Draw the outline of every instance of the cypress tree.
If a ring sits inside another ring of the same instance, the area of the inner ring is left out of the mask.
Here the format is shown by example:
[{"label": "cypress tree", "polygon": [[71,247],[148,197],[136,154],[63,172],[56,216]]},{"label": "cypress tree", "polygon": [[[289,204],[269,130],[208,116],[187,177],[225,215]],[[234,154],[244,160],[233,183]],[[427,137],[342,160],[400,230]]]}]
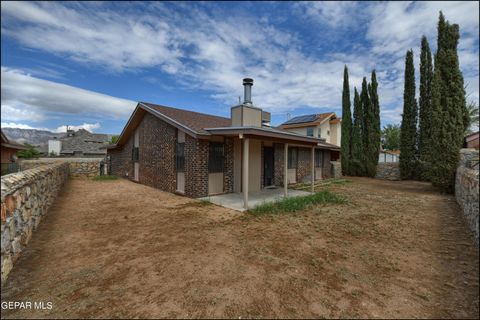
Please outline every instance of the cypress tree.
[{"label": "cypress tree", "polygon": [[350,170],[352,175],[356,175],[361,176],[364,174],[364,159],[363,140],[362,136],[363,116],[362,106],[358,92],[356,88],[354,90],[354,119],[352,131],[351,148],[351,156],[352,160],[350,164]]},{"label": "cypress tree", "polygon": [[341,138],[341,158],[342,170],[345,175],[350,175],[351,151],[352,122],[351,113],[351,104],[350,97],[349,84],[348,69],[345,64],[344,71],[343,93],[342,96],[342,115]]},{"label": "cypress tree", "polygon": [[399,163],[401,178],[404,179],[411,179],[415,177],[416,170],[417,142],[417,103],[415,97],[415,79],[413,59],[413,50],[409,50],[406,55],[405,66],[404,101],[401,128],[401,150]]},{"label": "cypress tree", "polygon": [[[373,133],[374,125],[374,118],[373,105],[371,100],[369,94],[372,90],[371,88],[371,84],[367,84],[366,76],[364,77],[362,83],[362,90],[360,95],[360,99],[362,107],[363,115],[363,120],[362,133],[364,156],[364,175],[372,177],[375,175],[376,165],[374,167],[372,159],[372,154],[374,146],[374,131]],[[377,156],[378,159],[378,153]]]},{"label": "cypress tree", "polygon": [[465,92],[463,82],[463,76],[460,70],[457,51],[457,47],[459,38],[459,26],[455,24],[451,25],[446,21],[441,11],[438,26],[437,51],[435,58],[435,69],[432,84],[432,146],[430,149],[431,168],[430,177],[433,184],[446,192],[453,192],[455,172],[459,157],[459,151],[463,142],[463,136],[465,128],[465,115],[466,105]]},{"label": "cypress tree", "polygon": [[430,149],[432,145],[432,116],[433,118],[431,101],[432,97],[432,88],[433,72],[431,51],[426,37],[423,35],[421,43],[420,70],[420,86],[419,109],[419,126],[418,149],[419,158],[421,166],[420,168],[420,178],[424,180],[428,180],[428,171],[431,164],[430,155]]},{"label": "cypress tree", "polygon": [[376,77],[376,73],[373,69],[371,76],[371,87],[370,96],[372,108],[373,109],[371,125],[372,129],[371,146],[370,154],[371,156],[370,162],[371,170],[371,177],[375,176],[378,163],[380,149],[381,139],[380,108],[378,94],[378,83]]}]

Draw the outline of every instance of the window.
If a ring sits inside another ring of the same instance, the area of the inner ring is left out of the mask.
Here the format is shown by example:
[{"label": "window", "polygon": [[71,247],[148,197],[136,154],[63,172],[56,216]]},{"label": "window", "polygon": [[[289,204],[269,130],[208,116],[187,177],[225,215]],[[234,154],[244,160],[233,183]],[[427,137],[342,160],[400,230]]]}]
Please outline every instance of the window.
[{"label": "window", "polygon": [[313,137],[314,133],[314,128],[307,128],[307,136],[309,136]]},{"label": "window", "polygon": [[136,161],[135,162],[139,161],[139,147],[134,147],[132,150],[132,161]]},{"label": "window", "polygon": [[297,168],[297,160],[298,148],[293,147],[288,149],[288,169],[292,169]]},{"label": "window", "polygon": [[176,166],[177,172],[184,172],[185,164],[185,143],[177,143],[176,146]]},{"label": "window", "polygon": [[315,149],[315,157],[314,161],[315,163],[315,167],[322,167],[323,153],[320,149]]},{"label": "window", "polygon": [[330,135],[330,130],[327,130],[327,135]]},{"label": "window", "polygon": [[321,128],[318,128],[318,138],[321,138]]},{"label": "window", "polygon": [[224,154],[224,147],[223,143],[210,143],[209,148],[209,160],[208,165],[209,169],[209,173],[223,172]]}]

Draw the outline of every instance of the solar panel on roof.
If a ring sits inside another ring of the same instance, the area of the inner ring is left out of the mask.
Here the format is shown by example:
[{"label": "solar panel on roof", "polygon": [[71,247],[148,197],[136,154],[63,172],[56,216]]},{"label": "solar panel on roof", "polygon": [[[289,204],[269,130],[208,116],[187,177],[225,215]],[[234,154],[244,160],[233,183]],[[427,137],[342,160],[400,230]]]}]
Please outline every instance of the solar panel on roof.
[{"label": "solar panel on roof", "polygon": [[300,123],[311,122],[315,120],[317,116],[316,114],[313,114],[309,115],[304,115],[292,118],[283,124],[295,124]]}]

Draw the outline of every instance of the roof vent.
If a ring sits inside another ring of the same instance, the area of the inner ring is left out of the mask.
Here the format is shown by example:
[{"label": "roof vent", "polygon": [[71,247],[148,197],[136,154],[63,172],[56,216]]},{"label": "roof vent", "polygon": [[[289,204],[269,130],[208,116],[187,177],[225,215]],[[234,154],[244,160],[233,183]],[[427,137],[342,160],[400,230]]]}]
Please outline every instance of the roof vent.
[{"label": "roof vent", "polygon": [[244,104],[252,104],[251,93],[251,89],[253,85],[253,79],[249,78],[245,78],[243,79],[244,93]]}]

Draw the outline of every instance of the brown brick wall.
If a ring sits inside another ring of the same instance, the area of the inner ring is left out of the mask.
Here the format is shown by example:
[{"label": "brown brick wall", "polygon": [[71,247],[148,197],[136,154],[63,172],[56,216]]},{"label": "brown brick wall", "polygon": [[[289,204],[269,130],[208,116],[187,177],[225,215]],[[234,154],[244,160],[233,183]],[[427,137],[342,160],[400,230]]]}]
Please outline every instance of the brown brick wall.
[{"label": "brown brick wall", "polygon": [[[297,181],[300,182],[310,181],[311,177],[311,148],[298,148],[298,156],[297,177]],[[274,143],[274,163],[275,167],[274,172],[274,181],[275,185],[279,186],[283,186],[284,157],[284,144],[278,143]],[[323,154],[323,166],[322,170],[323,174],[323,178],[330,178],[331,176],[330,151],[324,149]]]},{"label": "brown brick wall", "polygon": [[186,135],[185,148],[185,195],[192,197],[200,197],[208,195],[208,164],[209,142],[205,140],[194,139],[193,137]]},{"label": "brown brick wall", "polygon": [[298,156],[297,177],[297,182],[306,182],[311,181],[311,148],[298,148]]},{"label": "brown brick wall", "polygon": [[[171,192],[175,192],[176,188],[175,150],[177,132],[176,128],[148,113],[147,112],[137,129],[139,133],[139,182],[146,185],[157,188],[164,191]],[[131,139],[135,138],[132,135]]]},{"label": "brown brick wall", "polygon": [[232,138],[226,138],[224,148],[225,155],[224,164],[224,192],[227,193],[233,192],[234,180],[234,143]]},{"label": "brown brick wall", "polygon": [[132,146],[133,148],[133,137],[131,137],[125,145],[120,149],[108,150],[108,154],[110,157],[110,174],[115,175],[121,177],[126,177],[128,173],[128,178],[133,177]]},{"label": "brown brick wall", "polygon": [[322,175],[323,179],[331,178],[331,162],[330,164],[331,158],[331,152],[329,151],[323,151]]},{"label": "brown brick wall", "polygon": [[279,143],[275,143],[273,144],[274,150],[274,184],[277,186],[283,186],[283,182],[284,162],[284,144]]}]

